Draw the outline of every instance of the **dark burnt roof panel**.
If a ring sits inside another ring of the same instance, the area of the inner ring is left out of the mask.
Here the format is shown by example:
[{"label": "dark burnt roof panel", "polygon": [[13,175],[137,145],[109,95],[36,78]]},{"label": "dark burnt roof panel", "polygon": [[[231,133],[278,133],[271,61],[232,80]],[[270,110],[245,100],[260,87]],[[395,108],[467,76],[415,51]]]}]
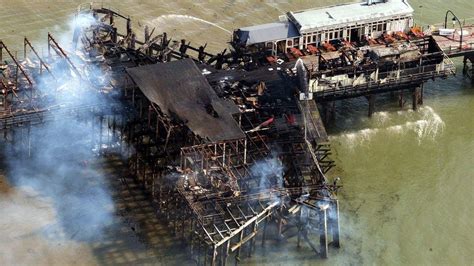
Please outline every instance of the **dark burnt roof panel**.
[{"label": "dark burnt roof panel", "polygon": [[245,135],[233,117],[232,112],[238,109],[233,102],[219,98],[192,59],[186,59],[167,63],[161,63],[126,69],[129,74],[148,100],[158,105],[162,112],[170,117],[177,117],[181,121],[186,124],[189,129],[197,135],[204,139],[214,142],[246,138]]}]

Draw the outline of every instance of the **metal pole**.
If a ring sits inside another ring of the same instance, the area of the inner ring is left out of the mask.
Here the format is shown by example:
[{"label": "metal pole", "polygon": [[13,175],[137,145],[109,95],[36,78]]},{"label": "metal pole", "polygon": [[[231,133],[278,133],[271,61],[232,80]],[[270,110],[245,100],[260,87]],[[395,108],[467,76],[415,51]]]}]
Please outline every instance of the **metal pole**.
[{"label": "metal pole", "polygon": [[463,33],[463,31],[462,24],[458,18],[451,10],[447,10],[445,16],[444,28],[447,28],[447,18],[449,13],[451,13],[453,15],[453,19],[457,20],[457,21],[459,24],[461,32],[460,37],[460,44],[459,49],[462,50]]}]

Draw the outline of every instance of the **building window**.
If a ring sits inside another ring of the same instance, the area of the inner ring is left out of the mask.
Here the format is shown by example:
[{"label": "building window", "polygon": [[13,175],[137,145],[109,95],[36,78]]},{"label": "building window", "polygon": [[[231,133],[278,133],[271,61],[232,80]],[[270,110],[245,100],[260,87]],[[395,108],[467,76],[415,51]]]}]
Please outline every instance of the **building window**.
[{"label": "building window", "polygon": [[330,32],[329,35],[329,40],[332,40],[333,38],[333,32]]},{"label": "building window", "polygon": [[312,38],[312,42],[315,43],[317,42],[317,35],[313,35]]},{"label": "building window", "polygon": [[293,42],[294,40],[294,46],[299,46],[299,38],[294,38]]},{"label": "building window", "polygon": [[288,40],[287,42],[287,46],[293,46],[293,44],[292,40]]}]

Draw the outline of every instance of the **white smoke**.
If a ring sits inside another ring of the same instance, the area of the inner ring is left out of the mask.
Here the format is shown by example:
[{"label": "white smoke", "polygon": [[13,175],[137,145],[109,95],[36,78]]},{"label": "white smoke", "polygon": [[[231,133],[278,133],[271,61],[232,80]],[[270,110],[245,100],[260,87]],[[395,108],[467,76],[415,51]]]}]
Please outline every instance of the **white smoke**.
[{"label": "white smoke", "polygon": [[[53,120],[37,126],[33,126],[31,130],[31,156],[25,159],[15,159],[16,155],[24,156],[30,153],[26,145],[15,145],[9,148],[14,152],[6,154],[7,162],[7,177],[14,186],[32,188],[43,197],[51,199],[51,203],[56,213],[57,225],[63,233],[59,236],[80,241],[92,241],[100,238],[103,231],[112,221],[114,205],[103,173],[97,169],[98,157],[93,152],[97,147],[98,121],[88,112],[79,115],[65,116],[58,116]],[[108,76],[96,65],[89,65],[73,53],[71,42],[74,30],[79,28],[84,30],[98,21],[89,14],[82,14],[71,19],[68,23],[68,30],[56,38],[60,45],[67,51],[70,59],[78,70],[73,70],[72,66],[63,58],[57,57],[53,50],[53,58],[48,60],[54,78],[46,73],[34,77],[41,95],[53,106],[67,107],[88,106],[106,106],[110,104],[99,92],[98,88],[109,83]]]},{"label": "white smoke", "polygon": [[259,182],[258,190],[265,190],[273,188],[283,188],[283,181],[284,167],[282,162],[276,155],[276,153],[272,153],[269,157],[261,160],[254,163],[250,169],[251,175],[258,178]]}]

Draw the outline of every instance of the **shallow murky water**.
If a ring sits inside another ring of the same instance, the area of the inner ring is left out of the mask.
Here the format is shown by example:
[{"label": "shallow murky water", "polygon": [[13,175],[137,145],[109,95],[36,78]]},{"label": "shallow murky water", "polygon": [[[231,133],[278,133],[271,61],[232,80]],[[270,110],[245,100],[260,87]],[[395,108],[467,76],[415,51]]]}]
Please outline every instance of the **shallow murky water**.
[{"label": "shallow murky water", "polygon": [[[367,105],[365,99],[338,102],[336,120],[328,127],[338,167],[332,174],[341,176],[344,187],[341,193],[342,231],[342,249],[333,251],[328,261],[318,260],[307,248],[297,251],[295,245],[272,246],[258,250],[255,256],[245,261],[250,264],[299,265],[325,264],[329,265],[366,264],[405,264],[472,265],[474,261],[473,249],[474,243],[473,223],[474,165],[474,88],[460,73],[449,80],[432,82],[426,85],[424,106],[415,112],[397,107],[397,100],[389,96],[379,97],[377,101],[378,112],[370,119],[366,117]],[[86,245],[68,241],[56,243],[43,238],[36,233],[54,220],[54,211],[47,199],[37,199],[33,192],[18,191],[0,183],[0,264],[19,262],[26,264],[58,265],[71,264],[152,263],[173,264],[179,261],[168,254],[164,260],[159,251],[169,252],[168,238],[158,235],[164,243],[162,250],[152,250],[148,247],[141,247],[138,240],[133,240],[133,232],[126,232],[97,245]],[[185,38],[198,45],[206,43],[211,51],[222,51],[230,37],[227,31],[239,27],[274,21],[284,12],[346,1],[199,1],[110,0],[102,3],[131,16],[137,23],[133,26],[138,30],[145,25],[156,27],[156,31],[166,31],[176,39]],[[58,33],[65,29],[65,24],[80,2],[63,0],[51,1],[16,1],[0,0],[0,38],[13,50],[21,51],[23,37],[26,36],[36,44],[44,45],[47,32]],[[409,1],[416,10],[416,22],[422,25],[443,21],[445,9],[452,9],[460,19],[473,17],[474,3],[468,0],[450,1],[419,1]],[[22,207],[20,212],[10,211],[10,202]],[[115,259],[116,254],[124,258]],[[465,23],[474,23],[472,19]]]}]

